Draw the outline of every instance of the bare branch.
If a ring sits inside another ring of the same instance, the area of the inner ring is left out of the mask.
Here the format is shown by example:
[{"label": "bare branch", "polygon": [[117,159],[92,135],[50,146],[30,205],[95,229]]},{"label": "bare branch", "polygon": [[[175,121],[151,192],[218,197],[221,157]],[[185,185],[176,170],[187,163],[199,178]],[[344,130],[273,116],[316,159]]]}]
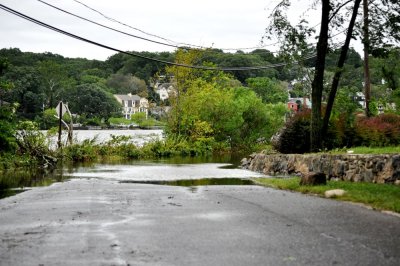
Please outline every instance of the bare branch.
[{"label": "bare branch", "polygon": [[329,24],[331,21],[342,8],[354,0],[348,0],[348,1],[339,6],[332,14],[330,18],[329,19]]}]

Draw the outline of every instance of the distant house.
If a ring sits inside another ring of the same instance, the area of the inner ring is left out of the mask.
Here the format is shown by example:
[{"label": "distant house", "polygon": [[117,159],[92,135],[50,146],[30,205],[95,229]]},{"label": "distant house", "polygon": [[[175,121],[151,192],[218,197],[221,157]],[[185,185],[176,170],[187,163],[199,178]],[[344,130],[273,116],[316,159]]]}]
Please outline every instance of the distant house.
[{"label": "distant house", "polygon": [[120,95],[118,94],[113,96],[117,99],[117,100],[122,106],[122,112],[125,118],[127,119],[131,119],[131,115],[132,115],[138,112],[142,112],[146,114],[146,118],[148,114],[149,105],[148,100],[137,95],[133,95],[129,93],[130,94],[124,95]]},{"label": "distant house", "polygon": [[174,86],[171,84],[173,83],[157,83],[155,87],[155,92],[159,95],[160,99],[160,100],[164,101],[170,97],[171,93],[175,91]]},{"label": "distant house", "polygon": [[292,112],[297,112],[301,110],[308,109],[310,109],[312,104],[311,103],[310,99],[304,97],[302,98],[289,98],[289,100],[287,104],[288,105],[288,109],[294,111]]},{"label": "distant house", "polygon": [[359,105],[363,107],[361,108],[365,109],[366,105],[365,98],[365,96],[363,92],[356,92],[356,94],[354,98],[355,101],[358,102]]}]

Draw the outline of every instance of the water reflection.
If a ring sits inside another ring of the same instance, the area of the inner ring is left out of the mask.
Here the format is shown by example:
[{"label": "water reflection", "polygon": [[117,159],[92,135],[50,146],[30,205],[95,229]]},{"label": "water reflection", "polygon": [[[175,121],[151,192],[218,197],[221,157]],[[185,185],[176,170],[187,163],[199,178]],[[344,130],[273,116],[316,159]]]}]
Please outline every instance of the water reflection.
[{"label": "water reflection", "polygon": [[[201,179],[195,179],[177,180],[165,181],[167,180],[159,181],[155,180],[155,181],[150,180],[148,181],[138,181],[134,180],[130,181],[122,181],[119,183],[149,184],[160,185],[179,186],[190,187],[191,189],[195,188],[199,186],[220,185],[252,185],[256,184],[251,180],[249,179],[235,178],[205,178]],[[198,189],[194,189],[194,193],[195,191]]]},{"label": "water reflection", "polygon": [[58,169],[49,172],[47,171],[29,170],[21,171],[10,171],[0,172],[0,198],[8,197],[16,194],[30,189],[34,187],[48,186],[56,182],[60,182],[64,181],[63,169]]},{"label": "water reflection", "polygon": [[73,178],[96,178],[123,182],[136,183],[145,183],[184,186],[190,187],[195,192],[196,186],[211,185],[248,185],[251,181],[247,178],[256,177],[260,177],[264,175],[238,168],[232,161],[237,161],[229,155],[225,156],[211,157],[183,157],[154,160],[142,161],[141,160],[102,162],[98,163],[70,165],[62,165],[57,169],[51,172],[31,171],[10,172],[0,173],[0,198],[8,197],[35,187],[52,185],[55,182],[61,182]]},{"label": "water reflection", "polygon": [[234,178],[238,179],[242,178],[259,177],[263,175],[253,172],[237,168],[225,163],[192,163],[184,164],[182,163],[176,164],[168,162],[140,161],[129,164],[101,164],[93,165],[90,167],[78,167],[70,176],[74,178],[97,178],[109,180],[124,181],[137,181],[144,182],[161,181],[184,180],[212,179],[215,178]]}]

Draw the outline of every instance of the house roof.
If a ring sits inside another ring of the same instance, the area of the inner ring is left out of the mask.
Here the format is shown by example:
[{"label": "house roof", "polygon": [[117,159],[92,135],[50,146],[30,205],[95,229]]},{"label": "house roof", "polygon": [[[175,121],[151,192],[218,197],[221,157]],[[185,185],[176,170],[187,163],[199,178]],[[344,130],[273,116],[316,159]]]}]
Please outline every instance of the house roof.
[{"label": "house roof", "polygon": [[[289,103],[297,103],[297,101],[300,101],[301,104],[304,104],[304,98],[290,98],[288,102]],[[309,100],[311,99],[306,98],[306,105],[309,107],[313,106],[312,105],[311,101]]]},{"label": "house roof", "polygon": [[117,97],[119,100],[130,101],[128,100],[136,101],[140,101],[141,97],[137,95],[123,95],[117,94],[113,96]]}]

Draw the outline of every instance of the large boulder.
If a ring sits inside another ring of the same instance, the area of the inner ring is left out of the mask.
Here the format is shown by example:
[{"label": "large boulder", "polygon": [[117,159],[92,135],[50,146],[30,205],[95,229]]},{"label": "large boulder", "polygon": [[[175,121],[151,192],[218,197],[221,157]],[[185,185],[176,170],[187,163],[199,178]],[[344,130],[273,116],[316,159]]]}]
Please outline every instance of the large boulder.
[{"label": "large boulder", "polygon": [[319,172],[310,172],[307,174],[302,175],[300,182],[300,185],[326,185],[327,182],[325,173]]}]

